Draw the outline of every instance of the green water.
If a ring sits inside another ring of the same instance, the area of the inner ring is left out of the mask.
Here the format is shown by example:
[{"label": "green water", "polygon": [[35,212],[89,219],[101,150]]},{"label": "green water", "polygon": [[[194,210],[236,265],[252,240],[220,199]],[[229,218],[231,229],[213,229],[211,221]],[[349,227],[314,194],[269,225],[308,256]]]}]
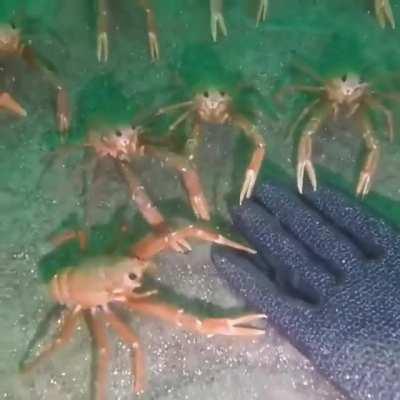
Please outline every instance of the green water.
[{"label": "green water", "polygon": [[[226,0],[224,9],[229,35],[213,44],[209,29],[209,11],[207,0],[153,0],[158,26],[161,60],[150,64],[144,13],[133,0],[114,0],[110,6],[110,56],[107,64],[98,64],[96,57],[95,3],[89,0],[51,1],[4,1],[0,4],[0,22],[14,22],[21,30],[23,37],[56,72],[69,91],[72,115],[72,127],[66,140],[67,144],[82,144],[89,126],[111,126],[132,121],[146,121],[149,135],[157,140],[165,136],[165,130],[174,117],[154,119],[148,117],[159,107],[190,99],[196,92],[212,87],[232,93],[237,109],[257,124],[268,145],[268,161],[264,164],[259,180],[274,178],[293,182],[298,134],[287,140],[287,131],[298,113],[313,99],[309,96],[288,96],[281,105],[272,98],[284,84],[311,83],[310,79],[293,66],[298,62],[308,65],[325,78],[349,71],[360,72],[367,82],[376,82],[376,90],[399,91],[400,77],[390,75],[400,67],[399,53],[400,31],[380,30],[373,12],[373,1],[362,0],[270,0],[268,21],[255,28],[256,2]],[[28,118],[17,119],[6,114],[0,115],[1,136],[0,140],[1,274],[1,344],[5,350],[0,365],[0,375],[6,377],[0,387],[4,399],[87,398],[90,379],[90,348],[85,331],[79,333],[75,343],[58,355],[35,375],[34,383],[21,380],[17,372],[18,365],[41,320],[52,306],[42,286],[65,260],[45,256],[49,249],[47,239],[50,234],[82,225],[85,203],[90,205],[89,225],[100,227],[92,245],[96,254],[104,249],[124,252],[124,246],[116,245],[118,210],[133,222],[132,241],[139,238],[149,230],[129,201],[124,186],[106,162],[100,172],[104,177],[88,199],[81,195],[81,177],[84,154],[78,152],[52,165],[43,176],[44,160],[50,151],[61,148],[61,139],[55,128],[54,93],[40,72],[33,71],[17,60],[2,60],[0,90],[8,90],[28,111]],[[244,347],[243,354],[233,350],[236,358],[229,366],[226,342],[209,345],[206,340],[174,336],[169,329],[153,323],[137,324],[149,354],[150,398],[198,398],[201,383],[208,382],[208,398],[220,397],[230,399],[268,397],[276,398],[309,370],[285,343],[281,345],[290,362],[287,375],[278,372],[286,363],[265,361],[279,359],[273,337],[261,350],[255,343]],[[207,197],[212,207],[213,225],[228,234],[227,208],[238,203],[240,189],[252,148],[245,138],[229,128],[205,127],[204,144],[200,147],[199,166]],[[316,138],[315,159],[319,181],[336,185],[350,194],[354,191],[364,154],[360,135],[348,123],[332,123]],[[242,307],[210,269],[203,268],[209,261],[207,248],[201,248],[185,258],[167,258],[159,280],[191,299],[199,299],[228,308]],[[382,143],[382,157],[372,193],[364,202],[395,225],[400,223],[398,172],[400,165],[398,136],[392,145],[386,140],[383,116],[375,115],[377,133]],[[194,219],[177,176],[159,165],[145,161],[138,163],[137,168],[151,197],[173,224]],[[129,369],[126,349],[118,347],[109,388],[115,399],[130,396]],[[336,398],[335,392],[313,376],[313,384],[287,398]],[[180,151],[187,133],[179,129],[171,147]],[[277,384],[259,385],[260,377],[270,376]],[[400,6],[393,1],[394,11],[400,22]],[[168,357],[178,352],[183,356],[168,363]],[[396,113],[399,104],[388,101],[388,106]]]}]

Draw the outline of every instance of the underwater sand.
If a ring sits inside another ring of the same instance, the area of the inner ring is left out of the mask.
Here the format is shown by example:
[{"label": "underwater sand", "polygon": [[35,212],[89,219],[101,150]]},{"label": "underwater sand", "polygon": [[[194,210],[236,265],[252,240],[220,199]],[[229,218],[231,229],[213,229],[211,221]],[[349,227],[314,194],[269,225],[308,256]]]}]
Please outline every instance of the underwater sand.
[{"label": "underwater sand", "polygon": [[[39,74],[30,71],[18,62],[7,62],[2,87],[10,91],[27,109],[29,116],[22,121],[0,114],[0,206],[1,210],[0,233],[0,398],[18,400],[63,399],[88,399],[91,382],[92,351],[85,326],[79,330],[70,344],[27,378],[22,379],[17,370],[19,361],[23,356],[41,321],[53,307],[40,281],[36,268],[38,260],[49,248],[46,239],[72,213],[82,214],[82,200],[79,196],[79,185],[73,179],[73,164],[57,164],[48,172],[39,188],[37,184],[43,165],[41,161],[48,150],[48,137],[55,134],[52,104],[54,96]],[[180,331],[153,320],[123,314],[142,339],[147,359],[148,390],[142,399],[208,399],[331,400],[342,398],[289,343],[267,325],[267,337],[255,340],[237,340],[230,338],[205,338]],[[77,110],[83,91],[96,79],[112,82],[128,110],[121,110],[122,119],[129,113],[130,98],[138,102],[137,93],[150,92],[154,108],[170,100],[164,84],[171,81],[171,64],[177,60],[182,49],[179,34],[185,32],[186,45],[211,42],[208,27],[208,8],[194,0],[187,1],[185,9],[173,1],[170,8],[154,0],[160,27],[161,63],[149,66],[142,13],[132,12],[131,1],[114,2],[110,60],[106,67],[98,66],[95,56],[95,42],[90,7],[75,0],[60,4],[60,13],[53,22],[66,45],[55,41],[46,34],[35,35],[32,42],[57,65],[70,90],[76,124],[81,116]],[[226,1],[226,18],[230,35],[214,48],[228,68],[236,68],[266,96],[275,84],[293,49],[317,56],[321,51],[322,27],[314,26],[312,17],[304,23],[304,34],[283,27],[287,18],[296,18],[301,6],[299,1],[281,1],[278,6],[271,0],[271,19],[256,30],[252,16],[240,2]],[[166,254],[160,257],[159,280],[187,298],[187,308],[196,310],[198,299],[228,309],[244,306],[218,277],[209,259],[209,245],[198,244],[188,256]],[[237,200],[245,163],[238,147],[243,142],[225,128],[208,130],[201,150],[200,167],[208,198],[214,206],[218,221],[227,219],[227,207]],[[326,167],[354,187],[358,173],[361,143],[349,124],[335,124],[316,140],[315,163]],[[139,165],[152,198],[166,210],[177,201],[185,218],[191,218],[178,178],[152,162]],[[293,141],[285,142],[283,131],[289,122],[284,117],[274,121],[264,117],[256,120],[270,147],[269,159],[280,166],[287,174],[294,175]],[[108,399],[132,399],[128,349],[110,334],[113,351],[109,376]],[[399,146],[383,142],[383,158],[374,186],[375,191],[387,198],[398,201],[400,196],[397,172],[400,166]],[[126,198],[123,185],[108,181],[96,196],[90,220],[93,224],[105,221]],[[352,13],[359,6],[360,22],[380,36],[375,20],[361,1],[352,6]],[[55,330],[54,318],[48,333],[40,337],[39,343],[44,344]],[[321,2],[310,1],[309,7],[323,7]],[[337,1],[337,9],[343,9],[348,1]],[[279,47],[272,56],[268,50],[279,43]],[[149,102],[148,93],[142,97]],[[364,44],[369,40],[361,35]],[[110,102],[118,103],[111,95]]]}]

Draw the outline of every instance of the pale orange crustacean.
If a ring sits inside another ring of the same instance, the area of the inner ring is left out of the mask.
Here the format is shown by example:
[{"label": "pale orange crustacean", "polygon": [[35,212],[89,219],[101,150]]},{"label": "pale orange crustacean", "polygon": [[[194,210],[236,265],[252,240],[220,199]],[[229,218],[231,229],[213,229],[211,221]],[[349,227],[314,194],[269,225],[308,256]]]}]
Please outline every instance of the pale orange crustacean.
[{"label": "pale orange crustacean", "polygon": [[302,70],[319,83],[318,85],[295,85],[284,88],[279,94],[280,97],[284,92],[298,91],[317,95],[316,99],[303,109],[290,130],[289,135],[293,133],[301,122],[306,121],[302,131],[298,148],[297,173],[297,184],[299,192],[303,193],[304,174],[306,173],[314,191],[317,187],[317,179],[312,160],[313,139],[328,118],[338,118],[339,115],[345,118],[354,118],[358,123],[367,152],[356,188],[356,194],[364,197],[369,193],[378,165],[380,153],[380,144],[370,117],[368,111],[377,111],[382,113],[386,120],[388,137],[392,141],[394,137],[394,119],[393,112],[385,106],[382,100],[386,99],[393,100],[398,100],[397,94],[379,93],[372,88],[371,84],[364,82],[357,73],[346,73],[340,76],[325,80],[316,73],[304,65]]},{"label": "pale orange crustacean", "polygon": [[255,148],[248,166],[246,172],[240,195],[240,205],[246,198],[250,198],[254,188],[256,180],[266,153],[266,144],[264,139],[256,127],[245,117],[234,109],[232,97],[224,91],[209,89],[197,94],[191,100],[161,108],[157,111],[157,115],[160,115],[181,109],[186,109],[169,128],[170,132],[186,120],[190,121],[191,131],[190,136],[186,143],[185,148],[186,156],[192,164],[196,157],[196,151],[201,140],[202,134],[202,124],[206,123],[220,125],[232,125],[241,130],[254,144]]},{"label": "pale orange crustacean", "polygon": [[[22,369],[25,373],[32,370],[39,362],[49,357],[54,352],[70,341],[80,318],[84,317],[92,335],[98,352],[98,362],[95,379],[96,400],[104,400],[106,396],[107,369],[111,353],[107,337],[106,324],[113,329],[125,344],[131,348],[132,358],[133,389],[135,393],[142,393],[145,389],[145,356],[138,337],[127,325],[116,316],[109,305],[120,305],[131,311],[161,319],[180,328],[207,336],[218,335],[255,337],[264,334],[264,330],[248,325],[266,317],[259,314],[248,314],[234,319],[218,318],[200,319],[187,313],[183,310],[156,300],[157,290],[140,291],[144,274],[152,263],[151,259],[166,247],[168,241],[165,236],[149,236],[132,248],[132,255],[127,257],[115,257],[109,256],[95,257],[78,266],[72,266],[63,270],[52,278],[49,285],[52,300],[65,307],[59,334],[32,362],[23,362]],[[252,250],[238,243],[231,241],[216,233],[191,226],[189,226],[171,234],[184,238],[193,237],[243,250],[252,252]]]},{"label": "pale orange crustacean", "polygon": [[[0,58],[17,57],[23,59],[27,64],[44,72],[51,85],[55,88],[57,95],[57,111],[56,115],[58,128],[60,132],[64,133],[69,129],[70,121],[70,113],[67,92],[57,77],[46,67],[39,60],[30,46],[22,42],[20,31],[9,24],[0,24]],[[8,110],[20,116],[27,116],[27,111],[6,92],[0,92],[0,107]]]}]

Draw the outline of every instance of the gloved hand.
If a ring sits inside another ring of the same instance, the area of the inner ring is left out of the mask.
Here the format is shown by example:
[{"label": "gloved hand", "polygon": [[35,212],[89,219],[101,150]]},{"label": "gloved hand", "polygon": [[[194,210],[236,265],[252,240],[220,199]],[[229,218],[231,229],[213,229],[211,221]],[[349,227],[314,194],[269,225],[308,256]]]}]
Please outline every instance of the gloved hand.
[{"label": "gloved hand", "polygon": [[266,184],[257,191],[254,197],[239,208],[233,211],[234,224],[258,252],[256,256],[249,256],[220,247],[214,247],[212,256],[214,263],[221,274],[237,292],[244,296],[248,303],[259,312],[267,314],[269,322],[288,338],[324,375],[353,400],[400,400],[400,236],[383,221],[368,214],[365,210],[337,192],[324,188],[301,196],[281,186]]}]

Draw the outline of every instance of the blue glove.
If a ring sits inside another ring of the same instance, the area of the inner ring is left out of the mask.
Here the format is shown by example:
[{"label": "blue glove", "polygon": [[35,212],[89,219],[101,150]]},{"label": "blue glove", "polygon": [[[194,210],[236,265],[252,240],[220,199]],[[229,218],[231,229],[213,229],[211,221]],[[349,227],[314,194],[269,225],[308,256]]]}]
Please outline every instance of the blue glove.
[{"label": "blue glove", "polygon": [[241,207],[233,211],[234,224],[258,252],[256,256],[249,256],[220,247],[214,247],[212,257],[219,272],[239,294],[243,296],[250,305],[260,312],[267,314],[270,324],[275,327],[314,364],[317,369],[353,400],[400,400],[400,236],[383,221],[370,215],[359,206],[335,191],[324,188],[301,196],[281,186],[266,184],[259,189],[253,198]]}]

